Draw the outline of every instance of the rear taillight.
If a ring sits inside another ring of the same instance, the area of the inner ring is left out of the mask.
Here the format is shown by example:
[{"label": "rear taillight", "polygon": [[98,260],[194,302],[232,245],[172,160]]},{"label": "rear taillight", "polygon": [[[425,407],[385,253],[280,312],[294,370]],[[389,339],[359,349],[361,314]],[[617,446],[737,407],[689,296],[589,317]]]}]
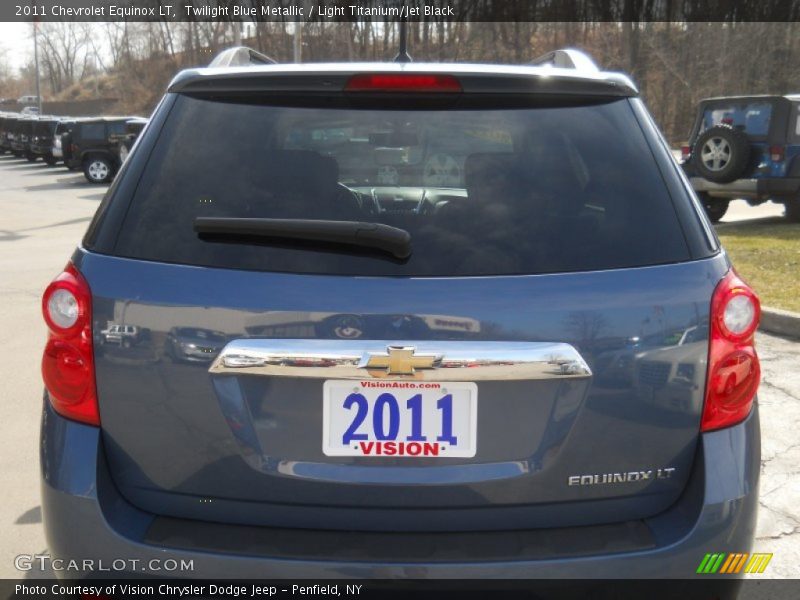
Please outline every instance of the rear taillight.
[{"label": "rear taillight", "polygon": [[42,301],[43,315],[49,331],[42,362],[42,375],[54,410],[66,417],[93,425],[99,425],[99,414],[96,391],[93,355],[91,293],[86,281],[73,265],[69,264],[65,269],[46,289]]},{"label": "rear taillight", "polygon": [[681,158],[684,162],[688,160],[691,156],[691,146],[687,145],[683,145],[682,147],[681,145]]},{"label": "rear taillight", "polygon": [[719,283],[714,292],[711,305],[709,358],[705,403],[701,424],[701,431],[709,431],[731,426],[745,419],[751,411],[760,378],[760,367],[754,344],[754,336],[760,317],[760,302],[753,290],[738,277],[732,269]]},{"label": "rear taillight", "polygon": [[350,92],[404,92],[415,93],[419,92],[442,93],[453,93],[461,92],[462,88],[458,79],[451,75],[402,73],[395,74],[356,74],[349,79],[345,87],[345,91]]},{"label": "rear taillight", "polygon": [[771,160],[775,162],[782,162],[785,157],[785,147],[781,145],[774,145],[769,147],[769,152]]}]

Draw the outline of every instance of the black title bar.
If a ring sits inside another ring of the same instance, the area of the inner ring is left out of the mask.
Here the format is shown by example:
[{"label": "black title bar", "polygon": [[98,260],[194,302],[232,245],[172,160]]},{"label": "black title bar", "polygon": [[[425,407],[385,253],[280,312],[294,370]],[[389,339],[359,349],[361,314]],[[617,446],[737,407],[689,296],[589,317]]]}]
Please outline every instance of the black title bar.
[{"label": "black title bar", "polygon": [[3,0],[0,4],[0,21],[109,21],[145,22],[150,21],[177,22],[186,21],[307,22],[387,21],[480,22],[502,21],[511,22],[561,22],[566,21],[589,22],[655,22],[659,21],[682,22],[787,22],[800,20],[800,0],[467,0],[94,0]]}]

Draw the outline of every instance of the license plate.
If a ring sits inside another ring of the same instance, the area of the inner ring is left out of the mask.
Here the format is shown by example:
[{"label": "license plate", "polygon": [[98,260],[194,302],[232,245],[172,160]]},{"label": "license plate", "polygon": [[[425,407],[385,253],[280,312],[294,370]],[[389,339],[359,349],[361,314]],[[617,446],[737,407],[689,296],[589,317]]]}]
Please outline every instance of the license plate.
[{"label": "license plate", "polygon": [[415,458],[428,457],[457,458],[474,457],[476,453],[477,407],[477,385],[470,382],[441,383],[427,382],[326,380],[323,387],[323,453],[327,456],[403,457]]}]

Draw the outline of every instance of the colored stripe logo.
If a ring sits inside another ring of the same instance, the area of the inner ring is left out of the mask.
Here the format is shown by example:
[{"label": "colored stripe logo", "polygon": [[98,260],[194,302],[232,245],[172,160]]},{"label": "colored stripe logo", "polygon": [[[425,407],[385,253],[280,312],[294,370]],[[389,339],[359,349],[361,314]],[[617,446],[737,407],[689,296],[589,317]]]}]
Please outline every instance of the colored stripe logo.
[{"label": "colored stripe logo", "polygon": [[753,574],[758,573],[763,573],[766,569],[773,556],[773,553],[756,553],[752,554],[744,553],[710,553],[705,555],[697,569],[696,574],[737,574],[741,572]]}]

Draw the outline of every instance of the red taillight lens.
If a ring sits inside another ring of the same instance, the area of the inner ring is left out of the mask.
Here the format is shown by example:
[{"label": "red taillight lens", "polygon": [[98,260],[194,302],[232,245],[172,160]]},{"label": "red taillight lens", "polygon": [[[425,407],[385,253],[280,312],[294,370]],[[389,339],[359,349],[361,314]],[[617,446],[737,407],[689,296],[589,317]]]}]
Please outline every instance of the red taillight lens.
[{"label": "red taillight lens", "polygon": [[738,277],[731,269],[715,288],[711,306],[709,359],[705,403],[701,424],[701,431],[709,431],[731,426],[745,419],[750,413],[760,379],[760,367],[754,344],[754,336],[760,317],[760,302],[754,291]]},{"label": "red taillight lens", "polygon": [[42,374],[53,408],[63,416],[93,425],[99,425],[99,414],[95,382],[91,314],[91,291],[86,281],[73,265],[69,264],[66,268],[46,289],[42,301],[43,315],[49,331],[42,362]]},{"label": "red taillight lens", "polygon": [[691,153],[691,146],[687,145],[683,145],[682,147],[681,145],[681,157],[682,161],[686,161],[690,159]]},{"label": "red taillight lens", "polygon": [[780,145],[774,145],[769,147],[769,151],[771,160],[775,162],[780,162],[784,160],[785,156],[785,147]]},{"label": "red taillight lens", "polygon": [[349,79],[345,87],[345,91],[352,92],[422,92],[457,93],[463,91],[458,79],[451,75],[399,73],[401,74],[356,74]]}]

